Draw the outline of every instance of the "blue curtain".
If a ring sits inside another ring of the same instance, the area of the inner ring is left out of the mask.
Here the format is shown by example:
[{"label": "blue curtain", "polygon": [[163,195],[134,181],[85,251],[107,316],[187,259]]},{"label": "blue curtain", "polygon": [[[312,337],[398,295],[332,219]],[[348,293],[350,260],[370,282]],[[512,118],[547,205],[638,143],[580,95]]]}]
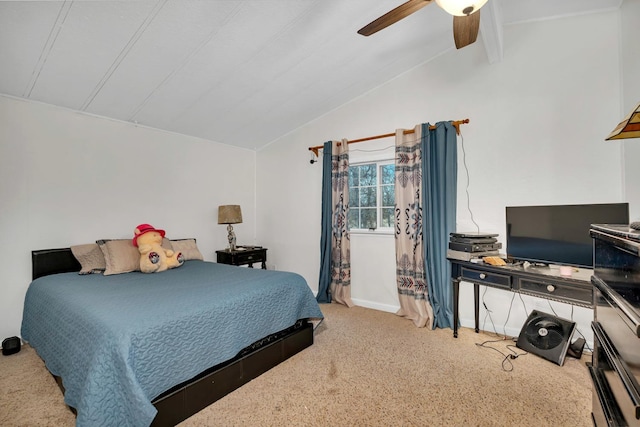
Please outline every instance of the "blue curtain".
[{"label": "blue curtain", "polygon": [[446,257],[449,238],[449,233],[455,231],[457,188],[457,137],[456,130],[450,122],[438,122],[432,131],[428,123],[422,125],[422,144],[423,229],[425,268],[430,303],[433,310],[433,328],[453,328],[453,305],[452,288],[450,280],[451,267]]},{"label": "blue curtain", "polygon": [[316,297],[317,302],[322,303],[332,303],[330,290],[331,278],[331,251],[332,229],[332,145],[330,140],[324,144],[323,153],[323,165],[321,223],[321,258],[319,280],[318,293]]}]

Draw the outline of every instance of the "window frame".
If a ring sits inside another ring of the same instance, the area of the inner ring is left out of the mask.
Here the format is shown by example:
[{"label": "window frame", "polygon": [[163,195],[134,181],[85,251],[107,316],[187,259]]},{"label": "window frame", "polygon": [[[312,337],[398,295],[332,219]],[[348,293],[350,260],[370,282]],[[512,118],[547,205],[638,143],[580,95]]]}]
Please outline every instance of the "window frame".
[{"label": "window frame", "polygon": [[[391,165],[395,167],[395,158],[383,158],[385,159],[373,160],[366,160],[350,163],[349,168],[367,165],[376,165],[376,208],[376,228],[372,230],[368,228],[349,228],[350,233],[357,234],[394,234],[394,225],[387,227],[381,227],[382,213],[382,209],[385,208],[391,207],[395,208],[395,197],[393,206],[386,206],[382,205],[383,201],[382,186],[387,185],[382,183],[382,175],[380,172],[382,166]],[[352,201],[350,198],[349,203],[349,209],[352,210]],[[394,180],[393,184],[395,193],[395,170],[394,173]],[[349,191],[352,188],[349,184]],[[359,205],[356,209],[360,209]]]}]

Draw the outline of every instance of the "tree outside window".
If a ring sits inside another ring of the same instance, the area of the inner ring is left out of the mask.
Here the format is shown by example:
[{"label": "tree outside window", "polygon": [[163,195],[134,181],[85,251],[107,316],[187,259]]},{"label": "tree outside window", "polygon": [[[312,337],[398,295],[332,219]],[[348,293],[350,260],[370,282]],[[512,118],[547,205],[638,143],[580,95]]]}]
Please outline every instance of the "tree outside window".
[{"label": "tree outside window", "polygon": [[395,167],[393,161],[380,162],[350,165],[349,170],[349,229],[366,229],[373,230],[381,228],[386,229],[392,228],[394,224],[395,194]]}]

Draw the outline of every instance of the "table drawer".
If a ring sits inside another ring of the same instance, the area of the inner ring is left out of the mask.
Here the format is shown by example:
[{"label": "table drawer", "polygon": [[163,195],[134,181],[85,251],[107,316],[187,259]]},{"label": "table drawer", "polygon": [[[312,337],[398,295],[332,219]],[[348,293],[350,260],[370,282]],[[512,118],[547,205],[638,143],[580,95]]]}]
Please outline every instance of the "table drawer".
[{"label": "table drawer", "polygon": [[[619,357],[624,363],[636,384],[640,383],[640,339],[638,335],[638,320],[626,303],[604,283],[599,280],[594,275],[595,295],[595,321]],[[638,402],[640,407],[640,386],[638,386]]]},{"label": "table drawer", "polygon": [[254,252],[240,253],[236,255],[236,262],[242,264],[246,263],[250,263],[262,261],[266,259],[266,253],[262,251],[257,252],[253,251]]},{"label": "table drawer", "polygon": [[593,322],[592,327],[596,348],[594,356],[596,363],[597,369],[602,375],[609,390],[614,398],[615,404],[611,405],[618,408],[626,422],[625,424],[631,426],[640,426],[640,388],[633,374],[612,343],[609,337],[598,322]]},{"label": "table drawer", "polygon": [[501,287],[507,289],[511,289],[511,276],[492,272],[484,270],[484,271],[474,269],[465,267],[461,267],[461,279],[480,284],[487,283],[494,287]]},{"label": "table drawer", "polygon": [[615,397],[613,396],[601,371],[595,368],[591,365],[587,364],[591,378],[592,384],[592,420],[595,427],[601,427],[622,426],[627,425],[615,401]]},{"label": "table drawer", "polygon": [[592,307],[593,303],[593,288],[589,285],[581,286],[578,284],[567,283],[549,282],[535,278],[530,279],[526,278],[518,278],[518,289],[523,293],[545,298],[550,299],[556,299],[563,302],[572,303],[588,307]]}]

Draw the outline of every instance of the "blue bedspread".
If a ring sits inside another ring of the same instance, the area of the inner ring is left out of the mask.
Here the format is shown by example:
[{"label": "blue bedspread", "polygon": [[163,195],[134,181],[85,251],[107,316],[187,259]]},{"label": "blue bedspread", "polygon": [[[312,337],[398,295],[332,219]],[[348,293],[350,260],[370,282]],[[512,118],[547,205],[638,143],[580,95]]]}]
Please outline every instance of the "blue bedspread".
[{"label": "blue bedspread", "polygon": [[34,347],[52,373],[62,378],[65,389],[65,403],[77,409],[77,426],[149,426],[157,411],[150,402],[164,391],[191,378],[206,369],[234,357],[240,350],[263,337],[289,327],[299,319],[324,317],[305,280],[299,275],[292,273],[244,268],[201,261],[189,261],[179,268],[156,274],[130,273],[110,276],[69,273],[46,276],[33,281],[26,294],[21,334]]}]

